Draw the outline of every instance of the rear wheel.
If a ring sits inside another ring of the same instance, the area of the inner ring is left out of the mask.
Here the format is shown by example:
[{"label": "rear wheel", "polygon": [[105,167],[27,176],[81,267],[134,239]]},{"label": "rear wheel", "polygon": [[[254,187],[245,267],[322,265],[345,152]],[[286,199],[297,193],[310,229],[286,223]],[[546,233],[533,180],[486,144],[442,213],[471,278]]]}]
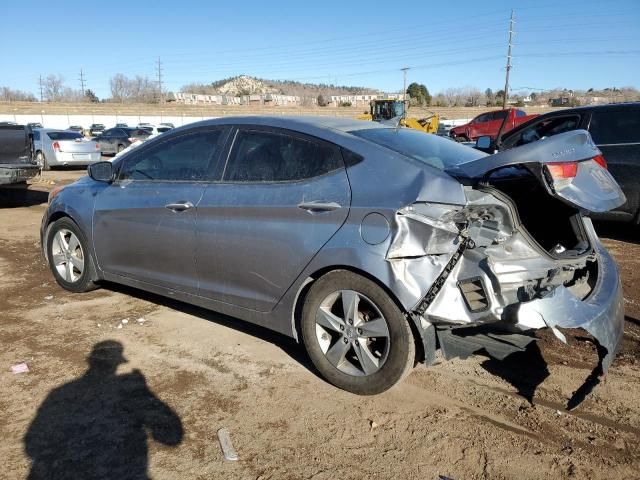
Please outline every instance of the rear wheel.
[{"label": "rear wheel", "polygon": [[50,167],[42,151],[38,151],[37,153],[36,151],[36,162],[42,169],[43,170],[50,170]]},{"label": "rear wheel", "polygon": [[305,346],[314,365],[328,381],[338,387],[356,394],[367,395],[377,394],[387,390],[400,381],[412,368],[415,357],[415,345],[409,324],[401,311],[385,291],[369,279],[345,270],[338,270],[326,274],[313,284],[306,298],[303,310],[302,333]]},{"label": "rear wheel", "polygon": [[75,223],[70,218],[61,218],[51,226],[47,239],[47,255],[52,273],[58,284],[65,289],[74,292],[85,292],[97,288],[94,281],[96,277],[94,263],[83,235]]}]

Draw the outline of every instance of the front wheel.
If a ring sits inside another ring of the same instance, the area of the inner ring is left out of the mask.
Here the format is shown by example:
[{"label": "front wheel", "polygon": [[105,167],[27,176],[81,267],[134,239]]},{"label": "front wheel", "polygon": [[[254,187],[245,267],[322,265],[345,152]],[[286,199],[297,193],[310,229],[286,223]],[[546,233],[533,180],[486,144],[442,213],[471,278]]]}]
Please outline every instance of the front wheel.
[{"label": "front wheel", "polygon": [[385,291],[369,279],[345,270],[336,270],[325,275],[315,282],[310,289],[304,304],[302,322],[302,336],[310,358],[323,377],[335,386],[359,395],[372,395],[386,391],[400,381],[412,368],[415,358],[415,346],[409,323],[402,312]]},{"label": "front wheel", "polygon": [[76,293],[89,291],[97,287],[94,281],[96,277],[94,263],[82,233],[76,224],[70,219],[65,217],[54,222],[50,229],[47,238],[47,255],[50,267],[56,281],[63,288]]}]

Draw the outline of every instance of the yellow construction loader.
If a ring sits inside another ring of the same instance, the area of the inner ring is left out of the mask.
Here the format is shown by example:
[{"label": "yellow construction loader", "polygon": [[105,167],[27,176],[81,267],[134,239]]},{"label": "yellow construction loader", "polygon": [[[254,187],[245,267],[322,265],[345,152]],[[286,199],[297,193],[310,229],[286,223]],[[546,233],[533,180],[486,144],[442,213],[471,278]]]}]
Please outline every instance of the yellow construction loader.
[{"label": "yellow construction loader", "polygon": [[364,120],[382,122],[387,122],[392,121],[397,118],[400,125],[428,133],[437,133],[439,124],[439,116],[434,113],[428,117],[420,119],[412,118],[406,116],[405,101],[390,99],[379,99],[377,100],[372,100],[370,104],[370,112],[356,117],[357,119]]}]

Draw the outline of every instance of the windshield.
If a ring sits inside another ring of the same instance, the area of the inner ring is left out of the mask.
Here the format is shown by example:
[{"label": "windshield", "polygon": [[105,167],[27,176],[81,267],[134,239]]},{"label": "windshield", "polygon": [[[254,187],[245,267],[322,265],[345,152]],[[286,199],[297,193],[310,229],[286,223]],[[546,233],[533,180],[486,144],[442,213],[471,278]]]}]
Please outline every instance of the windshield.
[{"label": "windshield", "polygon": [[468,162],[487,155],[482,152],[445,138],[406,128],[395,129],[391,128],[352,130],[351,134],[365,139],[440,170],[446,170],[453,166]]},{"label": "windshield", "polygon": [[65,131],[59,132],[48,132],[47,135],[51,140],[72,140],[79,139],[83,138],[81,134],[75,132]]}]

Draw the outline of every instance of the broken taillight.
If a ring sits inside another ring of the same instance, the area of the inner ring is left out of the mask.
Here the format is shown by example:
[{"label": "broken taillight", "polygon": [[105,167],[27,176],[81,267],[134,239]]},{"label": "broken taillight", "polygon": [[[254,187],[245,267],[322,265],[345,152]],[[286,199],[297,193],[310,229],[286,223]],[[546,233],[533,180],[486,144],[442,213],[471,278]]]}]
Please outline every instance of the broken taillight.
[{"label": "broken taillight", "polygon": [[554,181],[559,180],[563,180],[570,179],[574,178],[577,174],[578,162],[563,162],[561,163],[549,163],[545,165],[551,177]]},{"label": "broken taillight", "polygon": [[593,158],[593,160],[605,169],[608,169],[607,164],[604,157],[602,155],[598,155]]}]

